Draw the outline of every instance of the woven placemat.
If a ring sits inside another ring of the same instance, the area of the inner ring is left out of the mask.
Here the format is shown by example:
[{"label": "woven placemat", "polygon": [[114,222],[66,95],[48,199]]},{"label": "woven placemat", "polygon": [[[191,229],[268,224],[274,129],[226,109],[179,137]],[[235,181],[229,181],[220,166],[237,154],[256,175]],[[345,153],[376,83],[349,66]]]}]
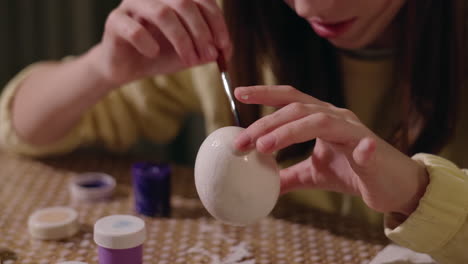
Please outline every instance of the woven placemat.
[{"label": "woven placemat", "polygon": [[[104,216],[114,214],[134,214],[129,168],[134,159],[118,156],[78,154],[57,159],[37,161],[0,153],[0,264],[45,264],[68,260],[82,261],[90,263],[98,263],[96,247],[92,237],[92,227],[96,220]],[[272,216],[261,221],[254,225],[243,228],[224,225],[212,219],[204,209],[197,197],[193,181],[193,169],[173,166],[173,176],[172,217],[167,219],[142,217],[147,224],[148,238],[144,245],[144,263],[207,263],[230,264],[241,263],[245,264],[262,263],[310,263],[339,264],[367,263],[388,243],[381,229],[374,229],[349,219],[309,209],[305,210],[290,204],[280,201]],[[71,206],[79,212],[80,232],[70,239],[59,241],[43,241],[31,239],[27,231],[27,218],[34,210],[51,206]],[[107,173],[115,177],[118,183],[118,192],[112,200],[105,202],[76,204],[69,198],[68,181],[75,173],[98,171]]]}]

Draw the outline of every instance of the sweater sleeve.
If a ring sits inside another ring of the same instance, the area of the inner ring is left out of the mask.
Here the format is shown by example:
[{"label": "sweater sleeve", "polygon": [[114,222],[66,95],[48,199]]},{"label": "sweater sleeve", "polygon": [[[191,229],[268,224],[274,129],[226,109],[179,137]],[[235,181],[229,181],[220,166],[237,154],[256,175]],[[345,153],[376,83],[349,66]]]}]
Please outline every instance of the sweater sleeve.
[{"label": "sweater sleeve", "polygon": [[465,247],[468,243],[468,225],[467,221],[468,209],[468,175],[466,170],[459,169],[456,165],[449,161],[437,156],[426,154],[416,154],[413,159],[424,164],[430,177],[430,182],[416,210],[407,219],[403,220],[396,214],[389,214],[385,216],[385,231],[388,237],[395,242],[401,245],[416,251],[426,253],[430,255],[437,261],[442,264],[448,263],[453,264],[464,263],[468,263],[468,252]]},{"label": "sweater sleeve", "polygon": [[44,156],[64,154],[82,146],[100,145],[112,151],[123,151],[129,148],[141,137],[160,143],[166,143],[177,135],[185,116],[188,112],[199,111],[199,101],[192,86],[192,74],[189,70],[171,75],[142,79],[123,86],[111,92],[97,104],[84,114],[75,127],[59,140],[51,144],[38,146],[30,144],[18,136],[12,123],[12,103],[17,90],[23,80],[27,78],[28,74],[42,63],[38,63],[27,67],[8,83],[0,99],[0,142],[2,149],[12,152],[30,156]]}]

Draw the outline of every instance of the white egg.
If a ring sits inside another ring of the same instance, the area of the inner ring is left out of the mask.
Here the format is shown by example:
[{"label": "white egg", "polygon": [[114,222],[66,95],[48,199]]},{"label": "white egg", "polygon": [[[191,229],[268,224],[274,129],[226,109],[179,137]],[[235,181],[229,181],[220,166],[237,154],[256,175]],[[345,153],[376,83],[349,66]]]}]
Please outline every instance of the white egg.
[{"label": "white egg", "polygon": [[233,146],[233,141],[243,128],[230,126],[218,129],[209,135],[202,144],[198,152],[195,165],[195,182],[198,194],[204,206],[212,216],[228,224],[242,226],[250,224],[268,215],[274,207],[278,199],[280,188],[279,174],[276,162],[272,155],[263,154],[254,150],[247,152],[239,152]]}]

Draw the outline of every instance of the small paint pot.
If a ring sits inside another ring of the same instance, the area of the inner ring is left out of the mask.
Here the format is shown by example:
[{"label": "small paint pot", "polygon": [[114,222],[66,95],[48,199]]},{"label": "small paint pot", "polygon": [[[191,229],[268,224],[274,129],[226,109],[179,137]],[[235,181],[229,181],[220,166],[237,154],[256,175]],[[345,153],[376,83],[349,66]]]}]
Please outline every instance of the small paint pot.
[{"label": "small paint pot", "polygon": [[153,217],[169,217],[171,209],[170,205],[171,187],[171,169],[169,165],[163,163],[140,162],[132,164],[132,170],[131,168],[136,212],[143,215]]},{"label": "small paint pot", "polygon": [[112,215],[101,218],[94,224],[94,240],[98,247],[99,264],[141,264],[143,260],[143,244],[146,238],[145,223],[143,220],[137,217],[129,215]]},{"label": "small paint pot", "polygon": [[89,172],[87,173],[80,174],[71,178],[70,185],[69,185],[72,198],[73,201],[84,202],[98,201],[107,199],[111,197],[116,187],[116,182],[114,178],[109,175],[104,173],[94,172]]},{"label": "small paint pot", "polygon": [[40,209],[31,214],[28,220],[28,229],[30,234],[33,238],[45,240],[58,240],[70,237],[76,234],[79,230],[78,217],[78,213],[74,209],[67,207],[50,207],[48,208]]}]

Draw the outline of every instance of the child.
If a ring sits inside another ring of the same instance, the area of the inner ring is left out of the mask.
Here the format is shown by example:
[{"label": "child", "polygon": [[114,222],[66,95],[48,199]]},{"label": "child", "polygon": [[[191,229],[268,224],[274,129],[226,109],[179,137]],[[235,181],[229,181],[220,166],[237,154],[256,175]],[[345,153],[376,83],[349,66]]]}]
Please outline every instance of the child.
[{"label": "child", "polygon": [[[66,153],[80,146],[99,143],[112,150],[126,150],[141,136],[156,141],[167,141],[176,135],[185,114],[191,111],[202,111],[209,131],[234,123],[219,80],[216,65],[212,63],[189,70],[183,70],[214,61],[221,55],[230,60],[232,76],[236,85],[235,97],[244,104],[240,105],[241,119],[246,129],[234,143],[239,150],[253,148],[266,153],[279,151],[277,159],[292,161],[303,155],[304,160],[281,171],[282,193],[305,187],[343,193],[322,192],[296,193],[299,198],[321,208],[371,218],[373,214],[363,204],[385,215],[385,233],[397,243],[417,251],[429,253],[441,263],[468,263],[468,254],[464,247],[468,240],[467,210],[468,206],[468,175],[451,162],[441,157],[422,153],[440,153],[461,165],[468,165],[466,154],[468,123],[458,105],[463,81],[464,1],[405,0],[372,0],[350,1],[317,0],[251,1],[223,0],[226,21],[214,0],[126,0],[109,15],[102,41],[82,56],[58,62],[40,63],[27,68],[10,82],[2,97],[0,114],[2,121],[1,138],[5,148],[23,154],[37,156]],[[338,197],[345,204],[335,205]],[[458,133],[453,133],[458,119]]]}]

